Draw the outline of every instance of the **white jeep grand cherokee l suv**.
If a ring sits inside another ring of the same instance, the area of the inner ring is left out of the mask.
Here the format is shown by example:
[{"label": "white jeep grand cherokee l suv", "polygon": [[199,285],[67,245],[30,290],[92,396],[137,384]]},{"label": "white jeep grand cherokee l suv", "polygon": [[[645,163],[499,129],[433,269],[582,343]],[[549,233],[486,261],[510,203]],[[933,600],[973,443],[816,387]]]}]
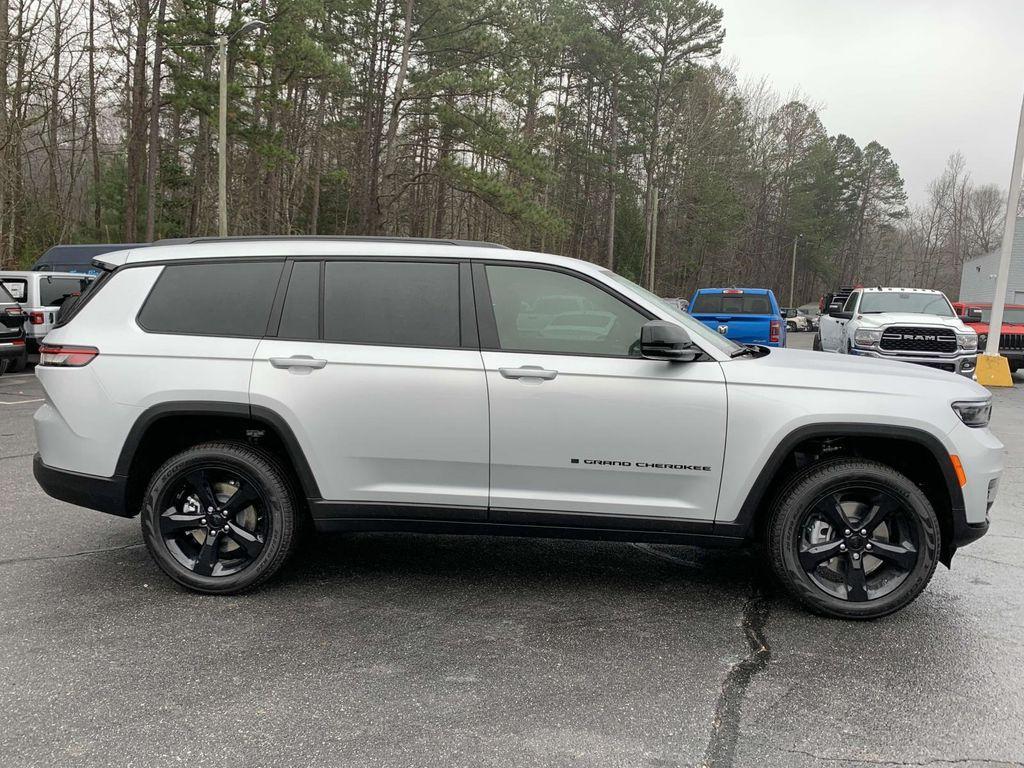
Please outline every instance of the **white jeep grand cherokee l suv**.
[{"label": "white jeep grand cherokee l suv", "polygon": [[[453,241],[276,238],[194,241],[102,255],[104,274],[46,338],[37,372],[47,396],[35,419],[39,450],[34,467],[40,485],[55,498],[112,514],[141,517],[144,539],[157,564],[174,580],[196,591],[232,594],[274,575],[295,547],[297,528],[308,519],[317,530],[388,530],[515,534],[730,546],[761,542],[780,581],[803,603],[821,613],[852,618],[877,617],[900,609],[921,593],[939,561],[948,565],[957,548],[984,535],[1003,460],[1003,447],[987,428],[991,402],[987,390],[964,378],[884,361],[825,358],[818,353],[739,346],[603,267],[567,258]],[[532,322],[551,296],[568,303],[570,315]]]}]

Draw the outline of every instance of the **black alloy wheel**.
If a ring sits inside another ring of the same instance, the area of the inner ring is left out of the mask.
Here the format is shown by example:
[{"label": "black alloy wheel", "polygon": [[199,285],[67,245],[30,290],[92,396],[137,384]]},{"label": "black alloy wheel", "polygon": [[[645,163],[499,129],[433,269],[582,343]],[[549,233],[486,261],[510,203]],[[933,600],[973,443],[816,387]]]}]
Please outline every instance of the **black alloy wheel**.
[{"label": "black alloy wheel", "polygon": [[159,566],[173,579],[194,590],[214,593],[234,593],[256,585],[273,575],[289,556],[295,544],[296,504],[287,476],[275,458],[243,443],[209,443],[193,447],[168,460],[152,477],[141,516],[146,544]]},{"label": "black alloy wheel", "polygon": [[807,509],[802,523],[798,557],[805,573],[821,590],[842,600],[861,602],[879,598],[899,587],[911,573],[917,563],[922,536],[919,523],[908,504],[886,489],[855,483],[826,492]]},{"label": "black alloy wheel", "polygon": [[266,500],[254,481],[229,468],[211,463],[187,469],[174,481],[168,484],[159,501],[159,529],[164,546],[182,566],[201,576],[223,576],[237,573],[254,563],[265,546],[270,526]]},{"label": "black alloy wheel", "polygon": [[768,528],[769,553],[773,570],[789,591],[802,602],[820,613],[847,618],[876,618],[901,609],[918,596],[931,578],[938,559],[940,537],[938,520],[929,500],[916,484],[892,468],[875,461],[856,459],[840,459],[813,466],[794,477],[779,495]]}]

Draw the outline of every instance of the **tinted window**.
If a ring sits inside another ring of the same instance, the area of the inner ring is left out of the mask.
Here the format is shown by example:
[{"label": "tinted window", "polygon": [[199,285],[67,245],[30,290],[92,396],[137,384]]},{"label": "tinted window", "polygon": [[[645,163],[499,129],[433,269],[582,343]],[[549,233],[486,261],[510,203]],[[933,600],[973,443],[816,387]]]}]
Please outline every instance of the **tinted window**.
[{"label": "tinted window", "polygon": [[525,267],[486,266],[487,276],[501,350],[616,356],[638,355],[640,329],[647,321],[646,317],[607,292],[584,280],[556,271]]},{"label": "tinted window", "polygon": [[455,347],[460,346],[459,301],[459,264],[396,262],[372,262],[338,261],[326,263],[324,293],[324,340],[339,342],[412,346]]},{"label": "tinted window", "polygon": [[225,262],[197,265],[174,265],[165,267],[139,315],[139,322],[149,332],[256,337],[265,335],[268,318],[282,268],[282,262]]},{"label": "tinted window", "polygon": [[856,292],[850,294],[845,303],[843,308],[843,312],[852,313],[858,299],[859,294]]},{"label": "tinted window", "polygon": [[719,293],[702,293],[697,296],[691,309],[694,314],[728,314],[732,315],[745,314],[772,314],[770,302],[766,294],[754,294],[730,295]]},{"label": "tinted window", "polygon": [[11,294],[7,290],[0,282],[0,303],[13,303],[16,301]]},{"label": "tinted window", "polygon": [[317,339],[319,335],[318,323],[319,305],[319,289],[321,262],[315,261],[302,261],[294,263],[282,312],[278,334],[280,338],[303,339]]},{"label": "tinted window", "polygon": [[47,276],[39,279],[40,306],[61,306],[68,297],[82,292],[90,281],[86,278],[49,277]]}]

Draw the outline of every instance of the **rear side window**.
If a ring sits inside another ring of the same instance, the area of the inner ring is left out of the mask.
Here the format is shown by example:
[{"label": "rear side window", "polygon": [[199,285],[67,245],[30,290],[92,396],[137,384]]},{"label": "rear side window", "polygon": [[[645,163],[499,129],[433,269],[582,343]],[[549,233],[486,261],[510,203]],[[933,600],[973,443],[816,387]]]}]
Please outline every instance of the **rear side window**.
[{"label": "rear side window", "polygon": [[247,337],[261,337],[265,335],[270,312],[283,266],[283,262],[222,262],[218,263],[166,266],[158,279],[138,317],[139,324],[147,331],[160,333]]},{"label": "rear side window", "polygon": [[16,301],[13,296],[9,293],[2,283],[0,283],[0,303],[13,303]]},{"label": "rear side window", "polygon": [[460,347],[459,282],[459,265],[453,263],[336,261],[326,263],[324,277],[324,341],[424,347]]},{"label": "rear side window", "polygon": [[732,315],[753,314],[763,315],[772,313],[771,304],[767,295],[763,294],[753,294],[733,295],[718,293],[704,293],[698,295],[690,311],[695,314],[728,314]]},{"label": "rear side window", "polygon": [[39,305],[44,307],[53,306],[61,306],[70,297],[80,294],[88,285],[91,279],[84,276],[80,278],[57,277],[43,276],[38,280],[39,290]]}]

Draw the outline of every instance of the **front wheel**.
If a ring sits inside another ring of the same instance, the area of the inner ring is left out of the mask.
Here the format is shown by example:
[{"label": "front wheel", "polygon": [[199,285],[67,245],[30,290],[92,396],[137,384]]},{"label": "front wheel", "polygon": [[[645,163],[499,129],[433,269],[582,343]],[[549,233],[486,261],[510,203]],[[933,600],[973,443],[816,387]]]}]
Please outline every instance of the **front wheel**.
[{"label": "front wheel", "polygon": [[822,347],[820,334],[816,333],[813,340],[812,345],[812,349],[815,351],[822,351]]},{"label": "front wheel", "polygon": [[799,474],[783,489],[776,501],[767,531],[769,557],[773,571],[790,593],[815,612],[840,618],[873,619],[898,611],[914,600],[924,590],[936,567],[940,546],[940,528],[934,509],[925,494],[907,477],[880,462],[856,459],[841,459],[814,466]]},{"label": "front wheel", "polygon": [[297,512],[295,499],[284,471],[271,457],[242,443],[214,442],[191,447],[168,460],[154,475],[147,490],[141,516],[145,544],[161,569],[176,582],[199,592],[225,594],[236,593],[262,583],[277,572],[294,549]]}]

